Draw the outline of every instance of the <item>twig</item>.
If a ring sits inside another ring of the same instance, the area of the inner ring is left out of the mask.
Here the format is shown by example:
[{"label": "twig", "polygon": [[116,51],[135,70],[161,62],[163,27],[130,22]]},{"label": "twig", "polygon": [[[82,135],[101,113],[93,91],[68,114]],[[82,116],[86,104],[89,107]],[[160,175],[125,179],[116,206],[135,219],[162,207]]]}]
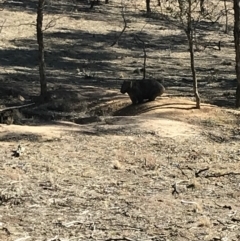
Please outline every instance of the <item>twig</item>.
[{"label": "twig", "polygon": [[190,201],[181,200],[181,203],[184,204],[189,204],[193,205],[195,211],[198,212],[202,212],[202,207],[198,202]]},{"label": "twig", "polygon": [[80,240],[83,240],[84,236],[77,236],[79,237],[74,237],[69,239],[69,241],[78,240],[76,241]]},{"label": "twig", "polygon": [[225,222],[224,224],[221,220],[217,219],[217,223],[218,222],[224,226],[225,226]]},{"label": "twig", "polygon": [[109,238],[104,241],[134,241],[136,240],[126,237],[120,237],[118,238]]},{"label": "twig", "polygon": [[179,164],[177,164],[176,167],[181,171],[182,175],[187,176],[185,177],[189,178],[185,173],[182,168],[181,168]]},{"label": "twig", "polygon": [[229,205],[221,205],[215,202],[215,204],[219,207],[231,210],[233,208]]},{"label": "twig", "polygon": [[215,173],[204,176],[206,178],[215,177],[219,177],[231,175],[240,175],[240,173],[238,172],[229,172],[227,173],[222,173],[224,174],[216,173]]},{"label": "twig", "polygon": [[138,42],[136,40],[139,40],[143,45],[144,58],[143,73],[143,80],[145,80],[146,74],[146,60],[147,54],[146,56],[145,42],[142,40],[136,35],[135,34],[135,41]]},{"label": "twig", "polygon": [[46,25],[44,29],[43,28],[43,32],[49,29],[50,28],[54,27],[56,25],[56,21],[62,17],[58,17],[58,18],[51,19]]},{"label": "twig", "polygon": [[234,222],[240,222],[240,218],[235,218],[234,216],[231,220]]},{"label": "twig", "polygon": [[32,237],[28,236],[27,236],[25,237],[19,238],[13,241],[24,241]]},{"label": "twig", "polygon": [[27,104],[19,106],[8,107],[4,109],[0,109],[0,113],[6,111],[16,109],[24,108],[25,107],[34,105],[36,103],[29,103],[31,104]]},{"label": "twig", "polygon": [[60,239],[59,240],[58,235],[57,235],[53,238],[51,238],[46,241],[59,241]]},{"label": "twig", "polygon": [[127,26],[127,22],[125,18],[124,11],[124,6],[122,6],[122,17],[124,22],[124,26],[121,32],[118,37],[110,46],[112,47],[116,44],[117,44],[119,40],[124,32]]},{"label": "twig", "polygon": [[177,182],[175,182],[172,186],[173,189],[172,194],[173,196],[176,192],[176,194],[180,194],[179,193],[177,189]]},{"label": "twig", "polygon": [[76,225],[81,225],[84,223],[80,221],[72,221],[67,223],[62,223],[62,225],[66,227],[70,227]]},{"label": "twig", "polygon": [[172,195],[176,193],[176,194],[180,194],[179,193],[177,186],[177,185],[182,183],[185,182],[189,182],[189,180],[179,180],[181,181],[176,181],[172,186],[172,188],[175,190],[172,191]]},{"label": "twig", "polygon": [[35,28],[36,24],[34,23],[22,23],[17,25],[15,24],[5,25],[4,28],[9,28],[9,27],[13,28],[13,27],[17,28],[21,26],[34,26]]},{"label": "twig", "polygon": [[209,167],[207,167],[202,169],[201,169],[195,172],[195,177],[199,177],[199,174],[208,170],[209,170]]},{"label": "twig", "polygon": [[0,28],[0,33],[1,33],[4,25],[6,21],[6,20],[5,18]]},{"label": "twig", "polygon": [[118,224],[120,225],[117,224],[112,226],[120,226],[125,229],[134,230],[143,231],[143,229],[139,227],[140,228],[136,227],[127,225]]},{"label": "twig", "polygon": [[198,203],[193,201],[189,201],[181,200],[181,203],[190,204],[194,204],[198,205]]}]

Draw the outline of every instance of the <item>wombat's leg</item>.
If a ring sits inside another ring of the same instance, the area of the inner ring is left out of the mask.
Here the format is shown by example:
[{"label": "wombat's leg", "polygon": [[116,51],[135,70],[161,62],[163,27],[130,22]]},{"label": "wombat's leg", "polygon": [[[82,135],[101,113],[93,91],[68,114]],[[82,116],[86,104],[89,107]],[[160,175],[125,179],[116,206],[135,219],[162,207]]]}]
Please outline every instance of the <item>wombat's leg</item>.
[{"label": "wombat's leg", "polygon": [[128,93],[129,96],[132,102],[132,104],[137,104],[138,101],[135,95],[131,93]]},{"label": "wombat's leg", "polygon": [[157,96],[153,96],[147,100],[151,101],[154,101],[155,100]]},{"label": "wombat's leg", "polygon": [[138,98],[138,103],[143,103],[144,99],[142,98]]},{"label": "wombat's leg", "polygon": [[130,96],[132,103],[133,105],[134,103],[134,105],[138,103],[138,101],[135,97],[131,98]]}]

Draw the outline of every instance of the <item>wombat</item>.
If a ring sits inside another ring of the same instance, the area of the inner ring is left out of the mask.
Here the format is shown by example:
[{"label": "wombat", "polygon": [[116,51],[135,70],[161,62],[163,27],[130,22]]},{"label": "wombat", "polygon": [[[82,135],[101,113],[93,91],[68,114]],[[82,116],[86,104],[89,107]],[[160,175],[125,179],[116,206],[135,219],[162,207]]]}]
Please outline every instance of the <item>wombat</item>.
[{"label": "wombat", "polygon": [[161,96],[165,91],[165,90],[164,86],[157,81],[155,80],[140,80],[138,81],[124,81],[121,87],[121,93],[128,93],[129,96],[133,104],[141,103],[146,99],[150,101],[154,101],[155,100],[157,96]]}]

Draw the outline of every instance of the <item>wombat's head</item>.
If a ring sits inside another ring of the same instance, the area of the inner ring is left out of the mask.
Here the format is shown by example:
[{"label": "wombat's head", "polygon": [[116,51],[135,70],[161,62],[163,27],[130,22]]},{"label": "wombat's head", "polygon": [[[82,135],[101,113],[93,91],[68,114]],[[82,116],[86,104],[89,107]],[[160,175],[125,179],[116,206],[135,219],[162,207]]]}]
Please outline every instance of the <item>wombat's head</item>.
[{"label": "wombat's head", "polygon": [[123,94],[131,90],[133,85],[133,82],[131,81],[124,81],[122,84],[120,92]]}]

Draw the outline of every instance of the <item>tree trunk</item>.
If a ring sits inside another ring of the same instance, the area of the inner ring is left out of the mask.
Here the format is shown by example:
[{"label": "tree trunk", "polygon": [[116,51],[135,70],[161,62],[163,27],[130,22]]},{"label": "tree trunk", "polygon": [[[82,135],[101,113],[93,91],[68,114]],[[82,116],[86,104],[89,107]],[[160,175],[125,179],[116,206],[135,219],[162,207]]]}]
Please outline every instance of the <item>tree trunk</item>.
[{"label": "tree trunk", "polygon": [[224,0],[224,4],[225,18],[225,33],[228,34],[228,12],[226,0]]},{"label": "tree trunk", "polygon": [[149,14],[151,11],[150,4],[150,0],[146,0],[146,9]]},{"label": "tree trunk", "polygon": [[192,7],[191,0],[188,0],[188,6],[187,23],[187,28],[186,32],[188,40],[189,46],[190,57],[191,63],[191,68],[193,80],[193,89],[196,100],[196,108],[199,109],[200,109],[201,101],[198,91],[198,84],[196,75],[195,64],[194,52],[193,41],[193,37],[192,20],[192,16],[191,18],[192,12]]},{"label": "tree trunk", "polygon": [[189,37],[188,35],[189,47],[191,63],[191,68],[193,80],[193,89],[196,100],[196,108],[199,109],[200,109],[201,102],[200,97],[198,91],[198,83],[196,75],[195,64],[194,55],[193,42],[190,35]]},{"label": "tree trunk", "polygon": [[205,11],[204,2],[204,1],[205,0],[200,0],[200,11],[202,15]]},{"label": "tree trunk", "polygon": [[43,15],[43,10],[45,2],[45,0],[38,0],[37,17],[37,37],[39,56],[38,55],[39,65],[39,71],[40,79],[41,93],[40,95],[44,101],[47,96],[47,83],[45,75],[45,67],[44,50],[43,33],[42,29]]},{"label": "tree trunk", "polygon": [[235,55],[236,64],[235,68],[236,72],[237,83],[236,98],[236,103],[235,101],[236,108],[239,108],[240,106],[240,47],[239,42],[240,44],[239,37],[240,37],[239,30],[240,32],[239,23],[240,23],[239,18],[239,0],[234,0],[234,37],[235,47],[235,51],[236,57]]}]

